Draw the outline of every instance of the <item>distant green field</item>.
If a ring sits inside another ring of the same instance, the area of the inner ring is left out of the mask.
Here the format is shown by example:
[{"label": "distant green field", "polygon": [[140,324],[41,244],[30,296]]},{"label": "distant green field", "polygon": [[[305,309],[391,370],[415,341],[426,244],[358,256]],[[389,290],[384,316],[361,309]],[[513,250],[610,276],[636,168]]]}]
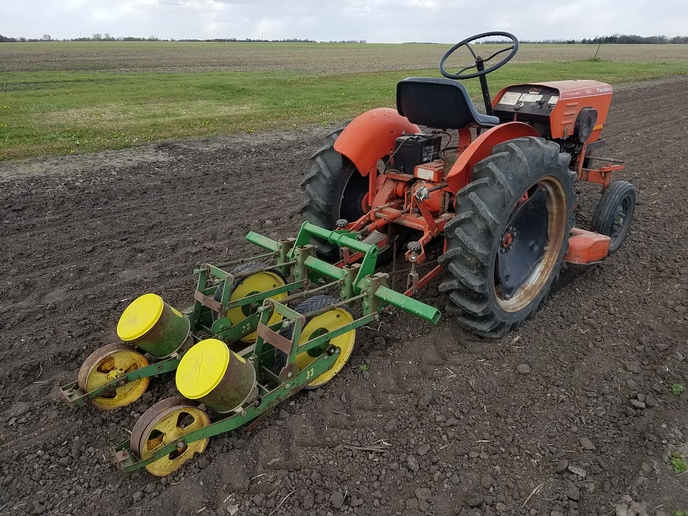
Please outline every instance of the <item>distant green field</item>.
[{"label": "distant green field", "polygon": [[[395,82],[412,75],[440,76],[436,65],[448,45],[422,44],[397,45],[369,44],[109,42],[53,42],[49,43],[0,43],[0,160],[43,155],[71,154],[134,146],[145,142],[326,123],[348,119],[369,108],[394,105]],[[492,93],[509,83],[589,77],[614,84],[688,73],[688,45],[568,45],[523,45],[515,60],[489,76]],[[479,97],[478,80],[464,82],[475,99]]]}]

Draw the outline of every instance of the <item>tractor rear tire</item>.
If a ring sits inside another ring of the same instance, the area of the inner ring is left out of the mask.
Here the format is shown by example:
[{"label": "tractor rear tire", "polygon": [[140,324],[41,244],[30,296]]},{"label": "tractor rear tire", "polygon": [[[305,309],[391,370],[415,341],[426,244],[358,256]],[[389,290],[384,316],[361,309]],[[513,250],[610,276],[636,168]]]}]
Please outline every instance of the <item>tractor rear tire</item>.
[{"label": "tractor rear tire", "polygon": [[445,227],[446,251],[438,260],[448,270],[448,276],[440,285],[440,291],[447,292],[450,300],[447,312],[457,316],[458,324],[471,332],[483,337],[496,338],[517,327],[536,312],[559,273],[568,247],[568,237],[574,221],[573,209],[575,198],[573,183],[576,174],[569,170],[570,154],[560,152],[559,144],[536,137],[522,137],[494,146],[490,155],[475,165],[471,182],[456,195],[456,215]]},{"label": "tractor rear tire", "polygon": [[618,181],[611,184],[605,191],[599,201],[591,222],[591,229],[596,232],[610,237],[611,241],[608,253],[610,255],[620,248],[628,234],[635,210],[636,198],[636,189],[631,183],[624,181]]},{"label": "tractor rear tire", "polygon": [[[363,207],[368,190],[368,178],[361,175],[352,162],[334,149],[334,143],[344,128],[340,128],[327,136],[327,143],[310,157],[310,172],[302,179],[301,188],[304,193],[304,200],[298,211],[305,220],[326,229],[334,230],[338,219],[345,219],[349,222],[354,222],[366,213]],[[312,242],[320,255],[329,258],[337,258],[340,254],[337,246],[318,238],[313,238]]]}]

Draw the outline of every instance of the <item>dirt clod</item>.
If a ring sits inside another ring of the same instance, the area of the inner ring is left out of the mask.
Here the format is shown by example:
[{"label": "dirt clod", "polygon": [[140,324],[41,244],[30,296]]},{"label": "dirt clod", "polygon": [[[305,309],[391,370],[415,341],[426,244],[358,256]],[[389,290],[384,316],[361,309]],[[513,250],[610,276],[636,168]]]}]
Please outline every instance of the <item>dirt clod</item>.
[{"label": "dirt clod", "polygon": [[530,372],[530,366],[526,364],[519,364],[516,369],[517,369],[518,373],[523,374],[529,374]]},{"label": "dirt clod", "polygon": [[581,438],[580,441],[582,447],[586,450],[594,450],[595,446],[590,439],[586,438]]}]

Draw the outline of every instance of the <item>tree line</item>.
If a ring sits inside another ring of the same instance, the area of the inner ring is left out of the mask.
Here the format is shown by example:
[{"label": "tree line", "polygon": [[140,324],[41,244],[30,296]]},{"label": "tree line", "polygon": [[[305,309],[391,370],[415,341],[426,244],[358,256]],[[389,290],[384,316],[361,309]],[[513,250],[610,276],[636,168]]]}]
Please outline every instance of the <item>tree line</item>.
[{"label": "tree line", "polygon": [[[521,43],[568,44],[688,44],[688,36],[676,36],[670,38],[664,35],[647,37],[637,35],[616,34],[609,36],[600,36],[593,38],[558,40],[553,39],[533,40],[522,40]],[[261,42],[318,43],[314,40],[292,38],[275,40],[259,39],[216,38],[203,40],[195,39],[174,39],[162,40],[154,36],[146,37],[114,37],[107,33],[95,33],[91,36],[60,40],[64,41],[172,41],[195,42]],[[57,41],[48,34],[44,34],[41,38],[8,37],[0,34],[0,42],[36,42]],[[366,40],[342,40],[340,41],[328,41],[328,43],[366,43]],[[486,41],[483,43],[498,43],[501,41]]]},{"label": "tree line", "polygon": [[677,36],[669,38],[663,35],[646,37],[637,35],[615,34],[610,36],[598,36],[594,38],[585,38],[578,40],[573,39],[567,40],[547,40],[529,41],[525,40],[521,43],[547,43],[560,44],[564,43],[571,44],[684,44],[688,43],[688,36]]},{"label": "tree line", "polygon": [[[58,40],[52,38],[49,34],[45,34],[40,38],[27,38],[21,37],[17,38],[4,36],[0,34],[0,43],[5,42],[37,42],[60,41],[168,41],[191,42],[270,42],[293,43],[316,43],[319,41],[308,39],[289,38],[276,40],[246,38],[246,39],[229,38],[199,39],[160,39],[155,36],[151,36],[146,38],[140,37],[114,37],[107,33],[94,33],[92,36]],[[326,41],[329,43],[366,43],[366,40],[342,40],[340,41]]]}]

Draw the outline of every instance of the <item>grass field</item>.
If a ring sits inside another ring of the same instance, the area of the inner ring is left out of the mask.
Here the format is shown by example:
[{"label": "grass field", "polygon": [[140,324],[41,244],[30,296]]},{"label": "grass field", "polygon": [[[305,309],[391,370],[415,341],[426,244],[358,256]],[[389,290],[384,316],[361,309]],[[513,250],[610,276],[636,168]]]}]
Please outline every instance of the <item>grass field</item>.
[{"label": "grass field", "polygon": [[[151,141],[343,121],[371,107],[393,106],[396,81],[411,75],[439,76],[436,65],[448,45],[422,44],[395,45],[365,44],[112,42],[54,42],[46,43],[0,43],[0,160],[43,155],[70,154],[128,147]],[[614,84],[688,73],[688,45],[572,45],[523,45],[515,60],[489,76],[492,93],[506,84],[568,78],[593,78]],[[478,80],[465,81],[473,97],[478,99]]]}]

